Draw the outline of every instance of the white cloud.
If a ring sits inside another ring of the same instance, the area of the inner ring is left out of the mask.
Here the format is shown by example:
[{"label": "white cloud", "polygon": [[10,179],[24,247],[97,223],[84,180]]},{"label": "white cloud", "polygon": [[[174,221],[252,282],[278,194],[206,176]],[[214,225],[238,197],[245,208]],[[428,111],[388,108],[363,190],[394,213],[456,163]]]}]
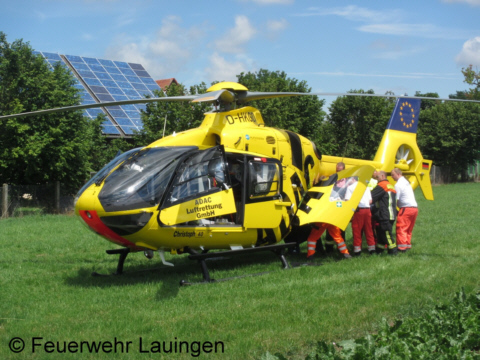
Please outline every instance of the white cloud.
[{"label": "white cloud", "polygon": [[466,3],[473,6],[480,6],[480,0],[442,0],[443,2],[448,3]]},{"label": "white cloud", "polygon": [[204,70],[209,81],[237,81],[236,75],[241,73],[247,71],[247,67],[244,62],[236,60],[237,61],[229,61],[216,52],[210,56],[210,66]]},{"label": "white cloud", "polygon": [[425,48],[419,46],[415,46],[411,48],[407,49],[397,45],[392,45],[387,48],[383,49],[377,49],[380,51],[374,51],[372,57],[374,58],[391,60],[395,60],[403,58],[412,56],[420,53],[425,52]]},{"label": "white cloud", "polygon": [[465,32],[452,29],[441,28],[431,24],[417,24],[395,23],[380,23],[378,24],[372,24],[361,26],[357,30],[364,32],[388,35],[392,35],[409,36],[427,38],[456,39],[461,39],[465,38],[466,34]]},{"label": "white cloud", "polygon": [[359,7],[355,5],[350,5],[350,6],[331,8],[325,8],[313,7],[309,8],[306,13],[297,14],[297,16],[324,16],[333,15],[342,17],[352,21],[373,22],[381,22],[393,20],[399,18],[401,15],[401,11],[397,10],[382,11],[372,10],[365,8]]},{"label": "white cloud", "polygon": [[[113,45],[106,50],[106,59],[114,59],[119,61],[123,61],[142,64],[146,69],[151,69],[153,64],[145,54],[145,46],[134,42],[126,42],[121,44],[119,43]],[[125,39],[125,36],[120,36],[119,39]]]},{"label": "white cloud", "polygon": [[151,76],[157,79],[175,76],[175,73],[185,68],[187,63],[195,60],[194,54],[201,45],[202,42],[203,32],[200,27],[193,27],[189,28],[181,27],[181,18],[172,16],[164,19],[161,26],[153,37],[133,38],[121,33],[110,46],[106,49],[106,58],[116,59],[122,61],[141,63],[149,71]]},{"label": "white cloud", "polygon": [[465,42],[461,51],[456,57],[455,60],[458,65],[469,65],[480,66],[480,36],[469,40]]},{"label": "white cloud", "polygon": [[[466,31],[455,29],[442,28],[432,24],[424,23],[404,23],[403,19],[409,17],[405,11],[396,9],[381,11],[364,8],[354,5],[349,6],[332,8],[311,7],[306,13],[298,14],[296,16],[330,16],[332,15],[341,17],[351,21],[362,22],[366,24],[357,28],[358,31],[387,35],[391,35],[412,36],[426,38],[455,39],[463,39],[468,36]],[[469,0],[479,2],[480,0]]]},{"label": "white cloud", "polygon": [[276,41],[281,35],[289,26],[290,25],[288,21],[284,19],[279,19],[281,20],[267,20],[267,22],[263,24],[262,25],[261,30],[258,32],[260,33],[270,41]]},{"label": "white cloud", "polygon": [[95,39],[93,35],[90,33],[88,33],[84,32],[83,34],[82,32],[81,39],[85,41],[90,41]]},{"label": "white cloud", "polygon": [[287,20],[283,19],[279,20],[268,20],[267,23],[267,31],[269,34],[269,36],[275,36],[287,28],[289,24]]},{"label": "white cloud", "polygon": [[235,26],[228,31],[222,38],[218,39],[215,43],[215,47],[217,51],[229,53],[240,53],[244,52],[243,46],[249,42],[253,37],[256,33],[256,29],[252,25],[249,20],[246,16],[241,15],[235,17]]}]

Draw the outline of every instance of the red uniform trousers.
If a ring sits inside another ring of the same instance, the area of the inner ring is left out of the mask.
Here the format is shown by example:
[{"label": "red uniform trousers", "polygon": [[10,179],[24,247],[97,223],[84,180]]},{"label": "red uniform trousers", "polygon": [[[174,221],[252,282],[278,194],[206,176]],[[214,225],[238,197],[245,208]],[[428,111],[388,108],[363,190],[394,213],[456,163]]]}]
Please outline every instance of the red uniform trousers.
[{"label": "red uniform trousers", "polygon": [[316,244],[324,232],[326,229],[337,244],[338,250],[343,254],[349,254],[346,244],[344,240],[341,235],[341,229],[337,227],[330,224],[324,223],[316,223],[310,234],[307,240],[308,248],[307,257],[311,256],[315,254],[316,248]]},{"label": "red uniform trousers", "polygon": [[403,251],[411,249],[411,241],[412,231],[415,224],[418,213],[418,208],[414,207],[405,207],[400,209],[397,218],[396,228],[397,246],[399,250]]},{"label": "red uniform trousers", "polygon": [[369,251],[375,251],[375,247],[376,243],[372,227],[372,218],[370,208],[359,208],[354,214],[351,222],[352,228],[353,239],[354,253],[360,253],[362,246],[362,234],[364,232]]}]

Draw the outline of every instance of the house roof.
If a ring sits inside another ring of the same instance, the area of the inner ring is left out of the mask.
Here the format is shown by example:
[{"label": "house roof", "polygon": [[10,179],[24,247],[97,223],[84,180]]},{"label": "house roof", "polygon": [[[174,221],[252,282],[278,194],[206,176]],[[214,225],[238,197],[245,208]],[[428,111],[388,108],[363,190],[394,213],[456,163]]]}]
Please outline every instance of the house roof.
[{"label": "house roof", "polygon": [[177,85],[179,84],[175,78],[168,78],[170,79],[166,79],[156,80],[156,82],[161,88],[164,92],[166,89],[166,87],[170,86],[173,83]]}]

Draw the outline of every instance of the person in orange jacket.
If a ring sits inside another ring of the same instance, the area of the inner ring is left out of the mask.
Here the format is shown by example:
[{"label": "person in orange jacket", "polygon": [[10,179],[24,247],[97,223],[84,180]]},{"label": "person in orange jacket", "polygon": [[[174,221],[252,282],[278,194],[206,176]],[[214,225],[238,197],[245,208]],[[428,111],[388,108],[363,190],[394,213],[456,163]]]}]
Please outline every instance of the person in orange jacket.
[{"label": "person in orange jacket", "polygon": [[312,259],[316,251],[316,246],[317,242],[325,231],[326,229],[330,235],[334,240],[337,244],[338,249],[344,258],[352,258],[348,251],[345,241],[342,237],[341,233],[341,229],[333,225],[326,223],[315,223],[313,227],[307,240],[307,259]]}]

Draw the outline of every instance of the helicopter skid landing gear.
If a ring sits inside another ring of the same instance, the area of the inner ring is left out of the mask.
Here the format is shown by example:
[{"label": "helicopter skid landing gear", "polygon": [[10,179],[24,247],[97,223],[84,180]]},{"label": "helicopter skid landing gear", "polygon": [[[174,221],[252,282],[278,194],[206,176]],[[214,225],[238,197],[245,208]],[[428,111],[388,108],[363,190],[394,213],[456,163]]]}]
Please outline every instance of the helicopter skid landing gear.
[{"label": "helicopter skid landing gear", "polygon": [[[222,251],[211,253],[205,252],[199,253],[193,249],[189,248],[185,250],[190,254],[188,258],[192,260],[197,260],[200,264],[203,276],[203,282],[199,283],[208,283],[233,279],[233,278],[221,279],[219,280],[211,279],[206,262],[207,259],[220,258],[227,256],[244,254],[265,251],[272,251],[279,257],[282,264],[283,269],[288,269],[289,265],[284,256],[284,250],[297,245],[294,243],[287,243],[283,244],[271,245],[245,249]],[[180,286],[198,284],[186,281],[187,280],[180,280]],[[252,275],[243,275],[245,276],[234,277],[237,278],[248,276],[254,276]],[[267,272],[262,273],[253,275],[262,275]]]},{"label": "helicopter skid landing gear", "polygon": [[[119,260],[117,266],[117,270],[111,275],[121,275],[123,272],[123,266],[126,258],[130,252],[130,248],[123,248],[121,249],[106,250],[107,255],[108,254],[119,254]],[[97,273],[98,272],[94,272],[93,271],[92,276],[105,276],[105,275]]]}]

